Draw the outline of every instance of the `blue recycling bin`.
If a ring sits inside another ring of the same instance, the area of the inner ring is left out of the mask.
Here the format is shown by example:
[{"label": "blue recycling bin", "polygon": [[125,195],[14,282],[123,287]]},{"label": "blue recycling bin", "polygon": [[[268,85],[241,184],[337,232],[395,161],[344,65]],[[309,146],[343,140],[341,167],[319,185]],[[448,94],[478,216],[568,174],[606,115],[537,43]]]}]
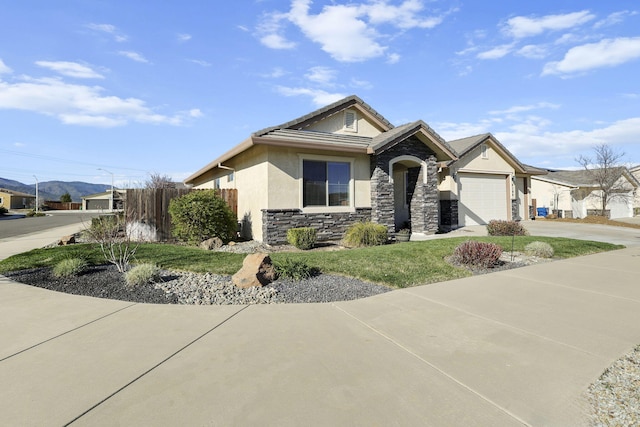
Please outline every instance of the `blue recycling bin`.
[{"label": "blue recycling bin", "polygon": [[537,208],[537,216],[546,217],[548,214],[548,208],[544,207],[540,208]]}]

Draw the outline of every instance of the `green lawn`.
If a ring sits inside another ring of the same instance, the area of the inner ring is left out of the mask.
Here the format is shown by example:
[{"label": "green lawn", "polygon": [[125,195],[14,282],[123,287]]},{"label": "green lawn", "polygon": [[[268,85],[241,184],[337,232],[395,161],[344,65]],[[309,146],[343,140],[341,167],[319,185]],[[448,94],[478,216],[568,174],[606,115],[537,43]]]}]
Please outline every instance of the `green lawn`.
[{"label": "green lawn", "polygon": [[[449,280],[469,276],[469,271],[448,264],[443,259],[452,254],[456,246],[469,238],[460,237],[336,251],[279,252],[271,254],[272,260],[277,261],[287,258],[305,261],[309,266],[319,268],[322,272],[346,275],[399,288]],[[186,271],[232,274],[239,270],[246,255],[205,251],[198,248],[163,244],[141,244],[138,249],[135,261],[154,263],[163,268]],[[91,264],[103,264],[104,260],[97,246],[86,244],[32,250],[0,261],[0,273],[16,270],[54,265],[62,259],[70,257],[82,257]],[[623,246],[597,242],[558,238],[524,236],[515,238],[514,250],[522,251],[525,245],[533,241],[545,241],[553,246],[556,258],[566,258],[622,248]],[[497,243],[506,252],[511,251],[512,237],[481,237],[472,240]]]}]

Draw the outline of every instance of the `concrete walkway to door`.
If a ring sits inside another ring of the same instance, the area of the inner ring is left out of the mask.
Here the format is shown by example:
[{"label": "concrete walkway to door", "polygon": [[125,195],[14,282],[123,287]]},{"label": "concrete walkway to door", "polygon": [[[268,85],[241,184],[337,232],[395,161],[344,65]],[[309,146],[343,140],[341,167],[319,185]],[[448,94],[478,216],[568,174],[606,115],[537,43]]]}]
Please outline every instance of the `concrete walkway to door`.
[{"label": "concrete walkway to door", "polygon": [[0,425],[230,425],[297,426],[301,425],[572,426],[588,424],[588,406],[581,395],[603,370],[640,341],[640,245],[621,250],[396,291],[363,300],[337,303],[215,307],[137,304],[55,293],[0,278]]}]

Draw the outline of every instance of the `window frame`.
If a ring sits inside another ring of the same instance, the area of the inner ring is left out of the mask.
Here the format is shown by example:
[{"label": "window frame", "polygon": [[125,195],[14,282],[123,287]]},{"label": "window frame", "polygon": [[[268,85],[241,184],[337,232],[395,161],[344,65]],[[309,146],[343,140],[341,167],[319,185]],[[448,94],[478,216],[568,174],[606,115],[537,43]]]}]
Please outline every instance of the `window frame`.
[{"label": "window frame", "polygon": [[[350,157],[343,157],[308,154],[298,154],[299,160],[299,207],[304,213],[325,212],[355,212],[355,190],[354,167],[355,159]],[[304,161],[307,161],[345,163],[349,164],[349,185],[348,183],[349,198],[348,205],[344,206],[332,206],[328,205],[320,206],[304,206]]]}]

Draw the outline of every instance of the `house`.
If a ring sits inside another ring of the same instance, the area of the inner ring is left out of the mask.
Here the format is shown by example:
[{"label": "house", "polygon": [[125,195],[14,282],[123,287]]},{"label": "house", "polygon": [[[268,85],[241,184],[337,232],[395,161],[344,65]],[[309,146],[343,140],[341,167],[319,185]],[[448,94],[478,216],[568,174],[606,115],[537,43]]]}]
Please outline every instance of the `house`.
[{"label": "house", "polygon": [[[532,197],[539,207],[549,207],[549,212],[557,213],[560,217],[575,218],[583,218],[589,215],[600,215],[602,208],[602,192],[599,188],[593,175],[594,171],[580,170],[567,171],[561,170],[549,170],[546,175],[534,177],[532,183]],[[617,167],[612,169],[615,175],[614,190],[609,198],[605,215],[610,218],[619,218],[632,217],[634,203],[640,184],[628,169],[624,167]]]},{"label": "house", "polygon": [[[501,220],[524,219],[531,217],[531,205],[530,188],[532,176],[545,174],[546,171],[523,164],[490,133],[449,141],[449,145],[457,152],[458,159],[451,162],[441,170],[439,187],[442,210],[441,224],[446,228],[455,228],[462,226],[487,224],[492,219]],[[450,216],[445,215],[447,211],[451,212]]]},{"label": "house", "polygon": [[[110,210],[109,205],[111,198],[111,192],[109,191],[93,194],[81,197],[82,203],[82,210]],[[124,200],[126,196],[126,190],[114,189],[113,192],[113,209],[122,209]]]},{"label": "house", "polygon": [[[356,221],[367,220],[386,225],[390,232],[409,226],[414,236],[435,233],[442,226],[451,228],[472,223],[484,223],[493,218],[510,219],[527,210],[528,180],[532,173],[545,173],[538,170],[530,170],[518,162],[490,133],[465,141],[452,142],[461,149],[462,155],[424,122],[420,120],[396,127],[357,96],[353,95],[291,121],[255,132],[247,139],[190,176],[184,182],[197,188],[236,188],[238,193],[238,208],[243,236],[271,244],[285,242],[288,228],[307,226],[317,228],[319,240],[339,239],[349,225]],[[498,209],[489,210],[485,205],[497,205]],[[485,203],[477,193],[492,200]]]},{"label": "house", "polygon": [[[633,205],[634,211],[634,216],[636,216],[640,215],[640,191],[636,191],[636,194]],[[640,165],[637,165],[637,166],[630,168],[629,171],[636,179],[636,180],[640,181]]]},{"label": "house", "polygon": [[33,195],[16,191],[2,188],[0,188],[0,207],[3,207],[9,210],[12,209],[22,209],[33,208],[35,207],[36,199],[35,195]]}]

